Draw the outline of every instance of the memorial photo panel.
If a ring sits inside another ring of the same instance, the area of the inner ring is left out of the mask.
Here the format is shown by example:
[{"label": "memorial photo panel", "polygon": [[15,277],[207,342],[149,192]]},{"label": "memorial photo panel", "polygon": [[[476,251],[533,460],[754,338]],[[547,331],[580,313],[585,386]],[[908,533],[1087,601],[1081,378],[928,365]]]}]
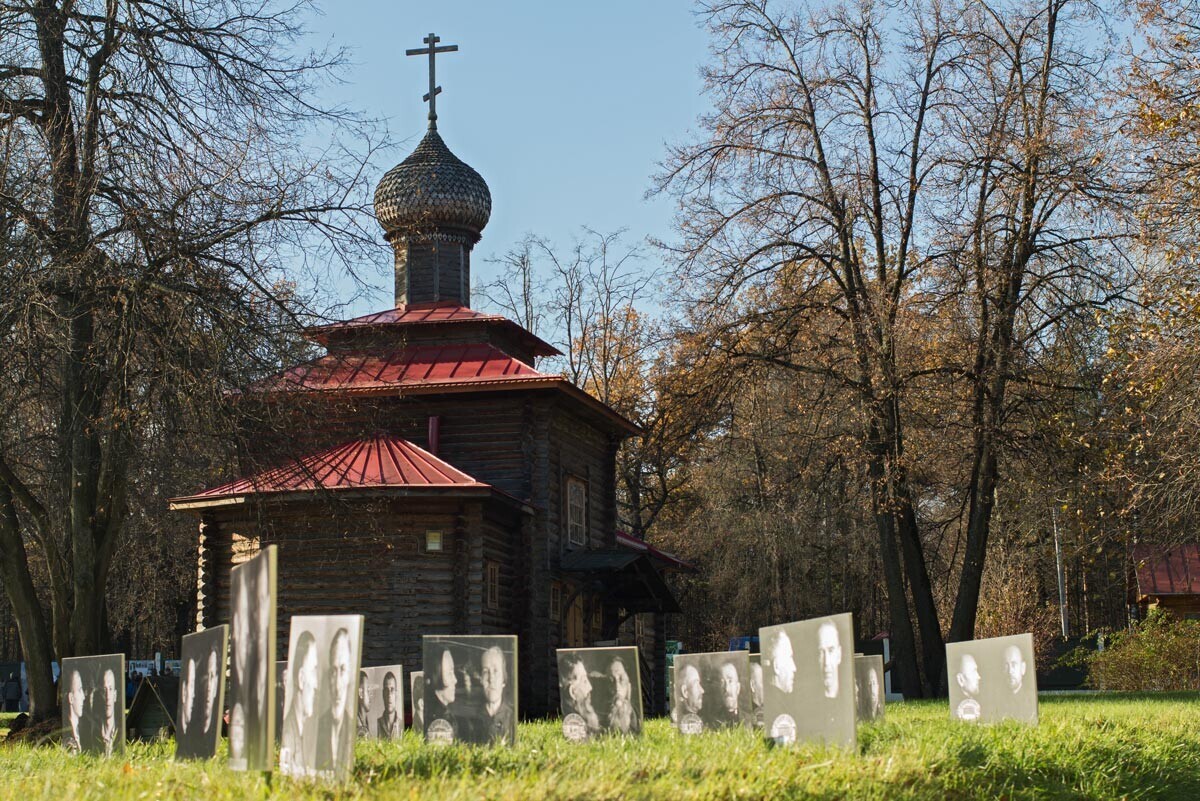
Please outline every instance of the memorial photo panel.
[{"label": "memorial photo panel", "polygon": [[360,673],[362,638],[364,619],[362,615],[340,615],[336,616],[292,616],[290,624],[284,719],[279,761],[281,773],[297,777],[313,777],[343,781],[349,777],[354,758],[354,745],[357,733],[356,702]]},{"label": "memorial photo panel", "polygon": [[854,659],[855,683],[857,706],[857,717],[860,722],[872,721],[883,718],[885,701],[883,657],[880,655],[856,655]]},{"label": "memorial photo panel", "polygon": [[558,649],[557,658],[563,733],[568,740],[583,741],[603,733],[634,735],[640,734],[643,715],[638,648],[630,647],[615,647]]},{"label": "memorial photo panel", "polygon": [[275,719],[276,606],[277,546],[271,545],[254,557],[231,569],[231,618],[230,649],[232,653],[228,697],[230,715],[228,727],[229,767],[235,770],[267,771],[273,767],[275,747],[274,733]]},{"label": "memorial photo panel", "polygon": [[62,743],[69,752],[94,754],[108,757],[124,753],[125,735],[125,659],[123,654],[67,658],[61,662],[60,685],[63,724]]},{"label": "memorial photo panel", "polygon": [[425,739],[433,743],[461,742],[483,744],[502,742],[513,745],[516,736],[517,702],[517,636],[464,635],[460,636],[426,635],[423,639],[424,709]]},{"label": "memorial photo panel", "polygon": [[374,739],[397,739],[402,736],[404,728],[404,673],[401,665],[365,668],[360,670],[357,703],[357,730],[359,738]]},{"label": "memorial photo panel", "polygon": [[681,733],[691,735],[704,731],[734,726],[753,725],[753,713],[749,682],[749,654],[745,651],[728,651],[698,654],[680,654],[675,657],[674,705],[677,728]]},{"label": "memorial photo panel", "polygon": [[763,718],[766,735],[779,744],[798,742],[816,742],[853,749],[856,745],[856,706],[854,694],[854,661],[852,618],[849,613],[766,627],[759,629],[764,686]]},{"label": "memorial photo panel", "polygon": [[411,724],[412,730],[423,737],[425,728],[424,719],[424,671],[413,671],[410,675],[410,684]]},{"label": "memorial photo panel", "polygon": [[1031,634],[1027,634],[947,644],[947,671],[951,719],[971,722],[990,723],[1010,719],[1036,725],[1038,721],[1038,706],[1033,639]]},{"label": "memorial photo panel", "polygon": [[228,625],[220,625],[203,631],[183,636],[181,650],[179,696],[175,727],[177,759],[208,759],[214,757],[221,735],[221,726],[225,700],[225,668],[227,664],[229,629]]}]

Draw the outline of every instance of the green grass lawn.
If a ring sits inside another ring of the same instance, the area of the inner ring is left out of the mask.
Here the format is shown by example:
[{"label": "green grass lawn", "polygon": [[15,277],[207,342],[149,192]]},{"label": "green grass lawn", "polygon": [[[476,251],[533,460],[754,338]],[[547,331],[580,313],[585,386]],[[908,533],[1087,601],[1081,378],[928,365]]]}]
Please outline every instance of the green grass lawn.
[{"label": "green grass lawn", "polygon": [[950,723],[944,702],[910,702],[890,706],[886,721],[860,727],[858,752],[771,748],[750,731],[731,731],[683,739],[662,720],[650,721],[641,740],[610,739],[579,747],[563,740],[555,722],[522,724],[516,748],[428,747],[409,733],[399,743],[359,743],[353,782],[338,790],[273,776],[229,773],[220,759],[207,763],[175,764],[172,744],[130,745],[123,760],[73,759],[55,748],[0,747],[0,797],[22,799],[138,799],[527,799],[739,799],[743,798],[996,799],[1096,798],[1101,799],[1200,799],[1200,694],[1043,698],[1041,724],[1034,729],[1012,724],[988,728]]}]

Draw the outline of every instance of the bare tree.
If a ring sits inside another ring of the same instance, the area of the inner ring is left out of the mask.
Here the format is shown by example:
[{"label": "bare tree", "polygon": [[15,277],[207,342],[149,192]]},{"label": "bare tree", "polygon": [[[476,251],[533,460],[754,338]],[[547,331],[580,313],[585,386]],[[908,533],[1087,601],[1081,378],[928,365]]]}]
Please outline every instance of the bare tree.
[{"label": "bare tree", "polygon": [[[974,469],[964,483],[972,520],[957,580],[958,601],[949,636],[958,640],[972,636],[1007,408],[1005,389],[1014,376],[1031,379],[1029,360],[1052,337],[1057,322],[1084,305],[1104,302],[1107,261],[1081,270],[1079,260],[1108,235],[1086,225],[1089,179],[1103,168],[1102,121],[1078,116],[1096,98],[1098,68],[1066,31],[1068,19],[1091,8],[1081,3],[984,5],[938,3],[895,6],[879,3],[783,9],[767,0],[728,0],[704,5],[714,37],[714,63],[705,76],[717,110],[703,121],[704,139],[672,151],[659,185],[685,202],[677,250],[697,302],[736,311],[712,341],[735,358],[757,360],[835,382],[855,400],[890,611],[891,631],[906,689],[931,695],[944,689],[943,629],[918,508],[917,465],[908,451],[915,391],[945,385],[973,407],[967,451]],[[937,342],[951,336],[978,343],[971,364]],[[1096,127],[1075,143],[1084,120]],[[974,256],[973,280],[963,277]]]},{"label": "bare tree", "polygon": [[[373,238],[363,223],[362,155],[371,149],[369,134],[350,114],[313,105],[312,92],[340,64],[342,53],[294,53],[309,4],[219,0],[143,2],[31,0],[0,5],[0,146],[4,147],[0,185],[0,265],[8,291],[0,314],[7,351],[0,428],[0,570],[16,616],[29,673],[34,718],[46,718],[55,708],[49,660],[107,648],[106,588],[129,505],[130,483],[146,441],[195,432],[222,410],[223,392],[277,363],[284,332],[308,306],[283,269],[326,268]],[[43,619],[29,564],[46,565],[50,620]],[[361,136],[353,153],[337,144],[339,132]],[[306,136],[333,142],[321,153],[305,148]]]}]

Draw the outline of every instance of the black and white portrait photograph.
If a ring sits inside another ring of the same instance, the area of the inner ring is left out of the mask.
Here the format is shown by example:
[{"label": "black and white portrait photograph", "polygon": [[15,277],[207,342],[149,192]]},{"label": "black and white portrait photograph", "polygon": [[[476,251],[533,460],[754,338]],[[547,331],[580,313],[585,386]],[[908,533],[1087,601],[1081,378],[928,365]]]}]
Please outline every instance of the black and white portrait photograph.
[{"label": "black and white portrait photograph", "polygon": [[755,727],[759,729],[763,728],[763,673],[761,659],[761,654],[755,653],[749,655],[749,681],[751,700],[751,710]]},{"label": "black and white portrait photograph", "polygon": [[768,737],[780,744],[799,742],[816,742],[853,749],[856,745],[856,704],[854,688],[854,654],[852,620],[850,613],[761,628],[759,632],[764,683],[763,713],[764,729]]},{"label": "black and white portrait photograph", "polygon": [[228,693],[229,719],[228,732],[230,769],[270,771],[274,760],[275,691],[274,674],[276,642],[276,607],[277,545],[269,548],[231,570],[232,619],[230,641],[232,656]]},{"label": "black and white portrait photograph", "polygon": [[675,659],[675,705],[677,729],[684,734],[697,734],[703,731],[742,725],[752,725],[753,715],[749,678],[749,654],[745,651],[728,651],[698,654],[680,654]]},{"label": "black and white portrait photograph", "polygon": [[857,715],[860,722],[872,721],[881,719],[884,713],[885,697],[883,678],[884,672],[883,659],[881,655],[867,655],[855,654],[854,659],[855,689],[857,702]]},{"label": "black and white portrait photograph", "polygon": [[573,649],[558,649],[557,656],[560,697],[564,735],[571,741],[582,741],[604,733],[640,735],[643,712],[637,647],[629,646]]},{"label": "black and white portrait photograph", "polygon": [[424,671],[411,671],[410,676],[410,684],[411,724],[413,731],[423,736],[425,728],[424,721]]},{"label": "black and white portrait photograph", "polygon": [[357,732],[359,737],[370,739],[396,739],[402,736],[404,728],[404,673],[401,665],[365,668],[360,669],[357,696]]},{"label": "black and white portrait photograph", "polygon": [[437,743],[462,742],[482,744],[515,742],[517,713],[517,638],[513,636],[464,636],[426,635],[423,639],[424,708],[425,736],[427,741]]},{"label": "black and white portrait photograph", "polygon": [[353,763],[357,727],[356,702],[360,673],[363,615],[341,615],[337,616],[295,616],[291,617],[284,720],[280,746],[280,769],[284,774],[299,777],[313,777],[343,781],[349,776]]},{"label": "black and white portrait photograph", "polygon": [[1032,634],[1026,634],[947,644],[947,670],[951,718],[962,721],[988,723],[1011,719],[1033,724],[1038,722],[1037,692]]},{"label": "black and white portrait photograph", "polygon": [[221,718],[224,707],[225,683],[229,629],[225,624],[183,637],[180,664],[179,702],[176,717],[176,759],[208,759],[215,755],[221,732]]},{"label": "black and white portrait photograph", "polygon": [[63,723],[62,741],[66,749],[72,753],[86,753],[109,757],[124,752],[125,734],[125,663],[123,654],[68,658],[62,661],[60,677]]}]

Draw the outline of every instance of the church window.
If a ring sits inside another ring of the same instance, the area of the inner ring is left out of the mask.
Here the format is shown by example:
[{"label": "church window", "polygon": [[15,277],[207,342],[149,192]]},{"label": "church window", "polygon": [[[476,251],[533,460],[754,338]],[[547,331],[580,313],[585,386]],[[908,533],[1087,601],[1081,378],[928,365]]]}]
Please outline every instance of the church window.
[{"label": "church window", "polygon": [[573,476],[567,479],[567,509],[568,541],[571,546],[585,546],[587,539],[587,483],[581,479]]}]

